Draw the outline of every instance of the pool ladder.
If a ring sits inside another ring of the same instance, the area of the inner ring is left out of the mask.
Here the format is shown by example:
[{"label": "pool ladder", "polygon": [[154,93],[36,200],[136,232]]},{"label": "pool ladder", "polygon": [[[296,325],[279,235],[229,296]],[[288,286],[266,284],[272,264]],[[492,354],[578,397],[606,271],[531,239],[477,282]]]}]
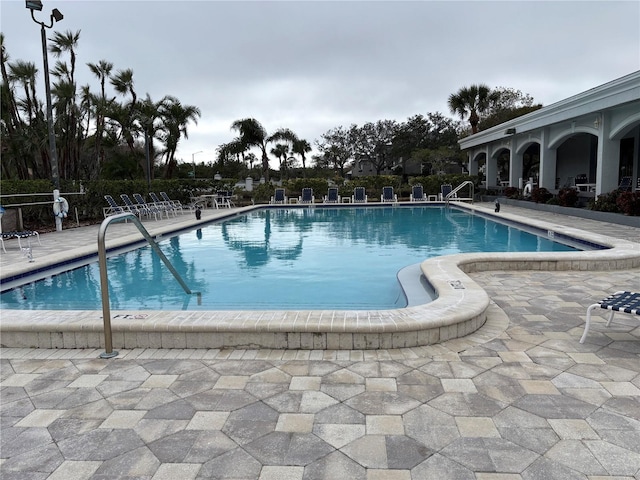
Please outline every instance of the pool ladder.
[{"label": "pool ladder", "polygon": [[[474,182],[467,180],[462,183],[445,196],[445,201],[447,205],[451,199],[460,201],[469,200],[473,203],[474,193]],[[459,198],[453,196],[457,194],[458,190],[459,191],[466,186],[470,186],[470,196],[466,198]]]},{"label": "pool ladder", "polygon": [[107,228],[111,223],[124,222],[131,220],[149,244],[162,260],[186,293],[189,295],[196,295],[198,300],[198,305],[201,305],[201,292],[192,292],[174,267],[161,250],[156,242],[143,225],[137,216],[130,212],[126,212],[107,217],[101,224],[98,234],[98,250],[100,277],[105,342],[105,352],[100,354],[100,358],[111,358],[117,356],[118,352],[113,350],[108,282],[106,263],[107,258],[106,253],[106,244],[105,240]]}]

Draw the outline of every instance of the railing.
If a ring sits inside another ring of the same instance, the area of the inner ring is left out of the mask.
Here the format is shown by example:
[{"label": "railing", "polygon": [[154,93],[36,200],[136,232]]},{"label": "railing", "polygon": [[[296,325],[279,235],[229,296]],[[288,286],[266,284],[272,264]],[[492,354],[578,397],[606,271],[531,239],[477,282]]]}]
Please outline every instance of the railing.
[{"label": "railing", "polygon": [[[52,193],[37,193],[17,194],[14,193],[10,194],[0,194],[0,204],[6,199],[14,197],[18,198],[23,197],[31,197],[44,196],[52,198],[52,200],[32,202],[14,203],[1,205],[6,209],[16,208],[19,211],[18,216],[19,216],[18,221],[19,222],[18,229],[23,229],[22,222],[22,215],[20,207],[31,206],[36,206],[47,205],[51,207],[53,206],[55,199]],[[59,196],[66,197],[76,195],[85,195],[84,191],[79,192],[72,192],[60,193]],[[78,208],[74,207],[74,215],[76,223],[79,226]]]},{"label": "railing", "polygon": [[198,305],[201,305],[201,292],[192,292],[186,284],[180,275],[161,250],[158,245],[145,228],[137,217],[133,213],[127,212],[108,217],[102,222],[98,234],[98,250],[100,277],[103,317],[105,341],[105,352],[99,355],[102,358],[111,358],[117,356],[118,352],[113,350],[108,282],[108,278],[106,264],[106,244],[105,240],[107,227],[112,223],[117,222],[132,221],[149,244],[162,260],[186,293],[189,295],[197,295]]},{"label": "railing", "polygon": [[459,198],[455,197],[456,199],[461,200],[470,200],[473,204],[474,192],[474,182],[467,180],[462,183],[455,188],[445,196],[445,201],[448,203],[451,198],[455,198],[453,196],[458,194],[456,193],[466,186],[470,186],[470,197],[466,198]]}]

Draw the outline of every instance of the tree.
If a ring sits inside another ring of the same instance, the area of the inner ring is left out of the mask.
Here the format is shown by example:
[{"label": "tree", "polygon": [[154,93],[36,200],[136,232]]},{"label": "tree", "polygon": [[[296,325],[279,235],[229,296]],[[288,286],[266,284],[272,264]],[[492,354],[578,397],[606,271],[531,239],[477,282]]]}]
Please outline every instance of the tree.
[{"label": "tree", "polygon": [[[312,148],[308,141],[304,139],[296,139],[293,143],[292,149],[292,153],[295,154],[300,155],[303,169],[306,169],[306,153],[311,152]],[[306,176],[306,171],[305,174]]]},{"label": "tree", "polygon": [[481,115],[486,113],[495,99],[489,87],[483,84],[460,88],[458,92],[449,96],[448,103],[451,113],[458,114],[462,120],[468,116],[468,120],[471,126],[473,134],[477,133]]},{"label": "tree", "polygon": [[391,167],[391,157],[390,157],[392,142],[398,127],[396,121],[384,120],[380,120],[375,123],[368,122],[361,127],[354,125],[351,126],[349,132],[353,145],[355,160],[362,162],[367,162],[373,166],[376,170],[378,176],[384,168]]},{"label": "tree", "polygon": [[286,160],[288,156],[289,152],[289,145],[278,143],[271,149],[270,153],[277,157],[279,161],[279,168],[281,173],[281,177],[286,177]]},{"label": "tree", "polygon": [[131,94],[131,101],[128,108],[128,118],[121,118],[122,134],[131,151],[134,149],[134,136],[131,129],[134,121],[134,112],[137,100],[137,95],[134,89],[133,72],[131,69],[118,71],[114,76],[110,77],[110,81],[115,90],[122,95]]},{"label": "tree", "polygon": [[323,165],[333,165],[334,169],[339,171],[340,176],[344,177],[344,167],[348,162],[354,158],[353,142],[349,132],[340,126],[326,132],[321,135],[321,141],[317,141],[316,144],[322,156],[316,164]]},{"label": "tree", "polygon": [[187,127],[190,122],[194,122],[196,125],[201,113],[199,108],[191,105],[182,105],[177,98],[170,96],[166,96],[159,107],[159,111],[163,126],[165,130],[166,160],[165,178],[171,178],[176,167],[177,163],[175,156],[179,142],[182,137],[188,138],[188,132]]},{"label": "tree", "polygon": [[105,115],[109,102],[106,97],[105,84],[110,75],[114,64],[105,60],[100,60],[97,64],[90,63],[86,63],[92,73],[97,77],[100,82],[100,97],[94,97],[95,112],[94,157],[95,166],[94,171],[99,171],[100,166],[104,163],[104,151],[102,148],[102,139],[105,126]]},{"label": "tree", "polygon": [[[169,175],[174,164],[177,145],[181,138],[186,137],[188,123],[197,119],[201,112],[195,107],[182,105],[173,97],[166,97],[159,103],[153,102],[148,95],[145,100],[139,102],[134,85],[133,70],[127,69],[112,73],[113,64],[105,60],[85,64],[100,83],[98,92],[92,92],[88,84],[79,88],[75,81],[77,59],[76,52],[81,32],[54,33],[49,50],[58,60],[51,70],[53,78],[51,91],[54,117],[54,125],[61,179],[97,178],[103,172],[117,178],[134,178],[146,170],[145,158],[140,139],[145,131],[150,135],[150,156],[152,160],[156,158],[155,142],[159,140],[164,143],[163,154],[167,154]],[[2,46],[1,69],[2,73],[0,123],[1,178],[50,178],[51,172],[48,143],[48,128],[44,103],[36,97],[36,79],[38,71],[34,63],[22,61],[10,62],[4,36],[0,33]],[[107,94],[106,85],[107,79],[116,92],[124,96],[126,101],[120,103]],[[60,57],[69,54],[67,62]],[[109,172],[102,170],[107,165]]]},{"label": "tree", "polygon": [[147,165],[146,156],[145,152],[144,162],[141,158],[142,165],[142,169],[149,179],[154,179],[153,175],[155,163],[156,153],[154,140],[158,139],[162,140],[166,134],[166,130],[163,124],[162,109],[165,103],[171,100],[166,97],[156,103],[151,98],[148,93],[145,99],[138,103],[135,112],[135,117],[139,125],[140,130],[144,138],[144,144],[149,153],[149,165]]},{"label": "tree", "polygon": [[267,181],[269,180],[269,160],[267,152],[267,145],[270,140],[264,127],[255,118],[244,118],[246,119],[237,120],[233,122],[231,129],[237,131],[239,134],[240,141],[247,147],[257,147],[260,149],[262,156],[262,174]]},{"label": "tree", "polygon": [[488,110],[485,118],[481,119],[479,126],[479,130],[484,130],[512,119],[542,108],[542,104],[535,104],[533,97],[528,94],[523,94],[520,90],[504,87],[497,87],[492,91],[493,100]]}]

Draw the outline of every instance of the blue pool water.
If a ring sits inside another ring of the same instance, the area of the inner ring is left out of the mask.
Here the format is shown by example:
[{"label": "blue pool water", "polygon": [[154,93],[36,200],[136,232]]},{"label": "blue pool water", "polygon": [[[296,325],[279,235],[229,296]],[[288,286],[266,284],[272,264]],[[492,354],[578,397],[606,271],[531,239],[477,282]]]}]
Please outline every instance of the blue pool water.
[{"label": "blue pool water", "polygon": [[[148,246],[107,259],[111,309],[191,310],[346,309],[387,309],[405,307],[406,301],[396,277],[398,270],[430,257],[464,252],[569,251],[576,249],[451,207],[427,207],[263,209],[160,241],[162,250],[191,289],[202,293],[202,304],[198,305],[195,298],[186,294],[161,260]],[[0,295],[0,307],[14,309],[101,310],[99,269],[96,263],[28,284]]]}]

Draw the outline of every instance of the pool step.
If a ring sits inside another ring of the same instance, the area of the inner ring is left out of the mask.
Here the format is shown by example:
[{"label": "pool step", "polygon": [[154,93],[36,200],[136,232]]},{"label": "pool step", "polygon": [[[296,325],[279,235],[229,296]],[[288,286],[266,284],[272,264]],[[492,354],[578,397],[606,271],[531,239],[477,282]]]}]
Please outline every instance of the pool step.
[{"label": "pool step", "polygon": [[436,299],[437,295],[433,288],[423,274],[420,266],[421,262],[403,268],[397,272],[397,277],[403,291],[407,299],[407,306],[410,307],[429,303]]}]

